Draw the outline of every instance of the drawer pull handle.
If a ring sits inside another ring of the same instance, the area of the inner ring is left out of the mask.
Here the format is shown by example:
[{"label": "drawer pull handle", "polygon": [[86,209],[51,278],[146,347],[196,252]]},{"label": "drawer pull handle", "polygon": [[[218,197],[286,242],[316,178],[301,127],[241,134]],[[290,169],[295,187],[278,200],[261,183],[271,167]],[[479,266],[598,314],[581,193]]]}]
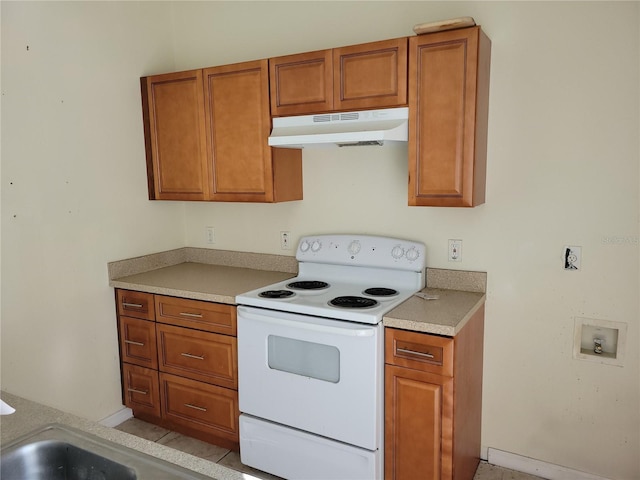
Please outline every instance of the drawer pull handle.
[{"label": "drawer pull handle", "polygon": [[431,359],[435,358],[434,355],[427,353],[419,352],[411,350],[400,348],[396,348],[397,352],[406,354],[419,356]]},{"label": "drawer pull handle", "polygon": [[204,355],[201,356],[195,355],[188,353],[181,353],[182,356],[189,358],[201,360],[204,360]]},{"label": "drawer pull handle", "polygon": [[201,318],[204,316],[201,314],[197,314],[185,312],[180,312],[180,316],[190,317],[197,318]]},{"label": "drawer pull handle", "polygon": [[148,393],[148,391],[139,390],[134,388],[128,388],[127,390],[130,392],[136,393],[144,395],[147,395]]},{"label": "drawer pull handle", "polygon": [[191,404],[185,403],[184,406],[189,408],[204,412],[208,411],[207,410],[206,408]]},{"label": "drawer pull handle", "polygon": [[134,303],[123,302],[122,305],[126,308],[139,308],[137,309],[143,308],[143,305]]},{"label": "drawer pull handle", "polygon": [[130,344],[138,346],[144,346],[144,343],[139,342],[130,340],[125,340],[123,341],[127,344]]}]

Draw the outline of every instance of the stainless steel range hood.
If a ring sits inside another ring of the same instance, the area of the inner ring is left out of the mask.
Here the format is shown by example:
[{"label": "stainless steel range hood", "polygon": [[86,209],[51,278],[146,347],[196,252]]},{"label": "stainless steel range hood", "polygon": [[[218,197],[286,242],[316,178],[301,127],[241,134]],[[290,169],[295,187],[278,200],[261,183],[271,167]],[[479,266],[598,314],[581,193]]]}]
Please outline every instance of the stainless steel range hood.
[{"label": "stainless steel range hood", "polygon": [[295,148],[337,146],[382,145],[408,141],[408,107],[384,109],[287,117],[278,117],[273,119],[273,129],[267,143],[273,147]]}]

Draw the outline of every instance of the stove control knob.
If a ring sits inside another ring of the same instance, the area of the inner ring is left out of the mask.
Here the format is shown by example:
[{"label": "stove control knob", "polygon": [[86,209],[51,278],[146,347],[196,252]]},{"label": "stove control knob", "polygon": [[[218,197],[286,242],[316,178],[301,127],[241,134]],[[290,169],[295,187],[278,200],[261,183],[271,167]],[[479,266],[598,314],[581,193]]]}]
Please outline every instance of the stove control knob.
[{"label": "stove control knob", "polygon": [[306,252],[308,251],[310,247],[310,243],[306,240],[304,240],[300,245],[300,251],[302,252]]},{"label": "stove control knob", "polygon": [[403,248],[399,245],[398,245],[392,248],[391,255],[395,260],[402,258],[402,257],[404,254],[405,253]]},{"label": "stove control knob", "polygon": [[322,247],[322,245],[320,241],[319,240],[315,240],[311,245],[311,248],[312,252],[318,252]]},{"label": "stove control knob", "polygon": [[410,261],[414,261],[418,259],[420,255],[420,252],[414,247],[412,247],[407,250],[405,254],[407,259]]},{"label": "stove control knob", "polygon": [[348,249],[349,254],[354,255],[358,254],[359,253],[361,249],[361,245],[359,241],[358,240],[354,240],[349,244]]}]

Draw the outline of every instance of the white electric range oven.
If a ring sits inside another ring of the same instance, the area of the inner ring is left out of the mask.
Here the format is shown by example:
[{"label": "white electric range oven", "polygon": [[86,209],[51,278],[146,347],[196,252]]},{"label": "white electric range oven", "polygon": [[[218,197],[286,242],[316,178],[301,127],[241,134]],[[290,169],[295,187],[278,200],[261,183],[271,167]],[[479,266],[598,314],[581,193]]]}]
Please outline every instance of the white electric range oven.
[{"label": "white electric range oven", "polygon": [[383,478],[383,315],[424,287],[425,247],[423,243],[387,237],[360,235],[318,235],[302,238],[297,249],[299,272],[297,277],[238,296],[238,353],[241,461],[245,464],[287,479],[348,480]]}]

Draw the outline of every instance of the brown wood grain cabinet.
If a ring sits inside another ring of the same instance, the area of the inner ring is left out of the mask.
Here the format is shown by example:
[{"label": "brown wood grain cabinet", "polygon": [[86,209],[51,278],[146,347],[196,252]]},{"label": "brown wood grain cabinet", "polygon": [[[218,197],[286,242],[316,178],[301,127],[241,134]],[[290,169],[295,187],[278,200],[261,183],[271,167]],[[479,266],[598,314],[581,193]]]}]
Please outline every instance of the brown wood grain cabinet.
[{"label": "brown wood grain cabinet", "polygon": [[490,56],[490,41],[479,27],[462,29],[416,36],[409,38],[409,205],[471,207],[484,203],[485,195]]},{"label": "brown wood grain cabinet", "polygon": [[146,77],[141,79],[147,162],[149,198],[159,200],[189,200],[255,202],[277,202],[302,199],[301,151],[293,149],[271,149],[267,142],[271,124],[269,105],[268,60],[261,60],[211,68]]},{"label": "brown wood grain cabinet", "polygon": [[480,451],[484,310],[482,306],[455,337],[446,337],[390,328],[385,329],[385,478],[389,480],[472,480],[479,462]]},{"label": "brown wood grain cabinet", "polygon": [[337,111],[403,106],[407,104],[407,37],[338,48],[278,57],[269,60],[269,65],[271,96],[271,112],[273,116],[297,115]]},{"label": "brown wood grain cabinet", "polygon": [[223,447],[239,449],[237,374],[236,306],[118,289],[116,294],[123,390],[123,403],[132,410],[135,417]]}]

